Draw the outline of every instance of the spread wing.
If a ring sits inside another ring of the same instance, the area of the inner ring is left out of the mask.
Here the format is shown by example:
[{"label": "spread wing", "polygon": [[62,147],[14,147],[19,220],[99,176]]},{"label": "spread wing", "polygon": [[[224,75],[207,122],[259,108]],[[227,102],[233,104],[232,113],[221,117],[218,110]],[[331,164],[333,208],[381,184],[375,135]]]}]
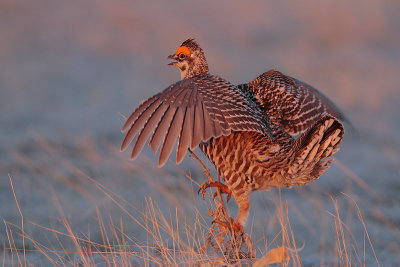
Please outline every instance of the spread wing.
[{"label": "spread wing", "polygon": [[211,138],[216,138],[222,135],[228,135],[233,131],[253,131],[268,135],[272,140],[272,132],[266,116],[260,107],[250,99],[240,90],[223,79],[216,76],[206,75],[202,75],[183,80],[176,83],[142,103],[129,117],[121,130],[128,131],[121,146],[121,150],[125,150],[138,133],[130,158],[134,159],[140,153],[149,137],[149,144],[155,153],[161,145],[159,160],[159,166],[164,165],[170,155],[177,140],[178,140],[176,159],[178,163],[182,161],[189,147],[194,150],[201,142],[206,142]]},{"label": "spread wing", "polygon": [[246,85],[239,85],[240,88],[247,88],[253,91],[257,98],[272,122],[277,123],[289,133],[295,135],[305,131],[320,119],[324,114],[333,116],[344,121],[349,122],[339,108],[323,94],[311,86],[305,83],[285,75],[275,70],[271,70],[262,74]]}]

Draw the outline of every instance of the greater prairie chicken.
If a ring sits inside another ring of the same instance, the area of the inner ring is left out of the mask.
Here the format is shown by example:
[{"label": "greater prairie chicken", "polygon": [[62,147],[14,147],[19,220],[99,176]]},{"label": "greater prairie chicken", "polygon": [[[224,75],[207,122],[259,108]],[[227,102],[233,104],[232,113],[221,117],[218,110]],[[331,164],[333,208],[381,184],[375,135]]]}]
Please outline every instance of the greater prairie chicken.
[{"label": "greater prairie chicken", "polygon": [[[294,185],[303,185],[320,177],[328,168],[333,159],[329,158],[336,153],[343,136],[344,130],[338,119],[344,119],[343,114],[324,96],[315,89],[308,85],[274,70],[264,73],[249,83],[236,86],[221,78],[210,74],[203,51],[193,39],[185,41],[169,59],[176,60],[168,64],[180,68],[181,80],[141,104],[126,121],[121,131],[128,130],[120,150],[125,150],[138,133],[131,156],[132,160],[139,154],[150,136],[149,144],[155,153],[160,147],[159,166],[163,166],[169,157],[177,140],[177,152],[176,159],[178,163],[182,161],[188,149],[194,149],[199,146],[213,164],[226,185],[226,191],[231,192],[237,202],[239,210],[235,222],[238,227],[243,228],[249,213],[249,196],[251,192],[262,189],[266,190],[272,187],[290,187]],[[290,136],[302,133],[296,140]]]}]

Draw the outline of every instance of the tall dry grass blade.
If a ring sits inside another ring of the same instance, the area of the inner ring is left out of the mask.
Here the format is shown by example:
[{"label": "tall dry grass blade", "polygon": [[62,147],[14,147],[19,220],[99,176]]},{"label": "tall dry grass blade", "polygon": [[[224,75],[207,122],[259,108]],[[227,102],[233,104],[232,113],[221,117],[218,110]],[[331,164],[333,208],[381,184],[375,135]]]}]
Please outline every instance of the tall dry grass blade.
[{"label": "tall dry grass blade", "polygon": [[[13,267],[14,261],[14,256],[13,251],[17,251],[15,252],[18,253],[12,236],[12,232],[10,230],[6,221],[4,219],[3,222],[5,224],[6,230],[7,240],[8,240],[11,257],[12,265]],[[19,259],[20,266],[21,265],[22,265],[21,261]],[[19,256],[17,254],[18,260],[19,258]]]},{"label": "tall dry grass blade", "polygon": [[[12,179],[10,174],[8,174],[9,179],[14,198],[15,201],[20,215],[21,216],[21,220],[22,238],[22,242],[24,261],[24,266],[26,266],[26,262],[25,245],[25,240],[24,221],[24,217],[20,208],[20,206],[18,200],[16,196]],[[20,258],[18,252],[17,253],[18,259],[20,264],[22,265],[21,259]]]},{"label": "tall dry grass blade", "polygon": [[2,267],[6,266],[5,265],[6,257],[6,249],[3,249],[3,256]]},{"label": "tall dry grass blade", "polygon": [[366,234],[369,244],[373,252],[374,257],[379,267],[380,267],[380,264],[378,259],[373,245],[368,231],[364,220],[360,209],[358,205],[354,199],[350,196],[347,194],[342,192],[342,194],[349,198],[353,203],[355,206],[357,211],[357,215],[362,224],[364,229],[364,233]]},{"label": "tall dry grass blade", "polygon": [[293,230],[289,219],[289,214],[288,210],[289,210],[288,202],[286,200],[285,208],[285,212],[286,216],[287,226],[289,229],[290,230],[286,232],[290,232],[290,236],[287,237],[288,242],[289,240],[290,247],[293,247],[293,249],[288,249],[290,253],[291,251],[292,256],[290,258],[294,260],[294,266],[301,266],[301,260],[298,252],[299,252],[304,248],[305,244],[300,248],[298,250],[296,243]]},{"label": "tall dry grass blade", "polygon": [[[343,264],[347,266],[351,266],[351,263],[347,249],[347,245],[345,236],[343,228],[343,224],[344,224],[340,217],[340,213],[337,201],[331,196],[330,196],[332,201],[334,205],[336,215],[334,215],[335,221],[335,227],[337,235],[337,244],[339,251],[339,255],[341,264]],[[343,257],[345,258],[345,262],[343,262]]]},{"label": "tall dry grass blade", "polygon": [[[25,238],[31,242],[37,249],[37,251],[43,254],[50,262],[55,263],[55,262],[49,255],[46,251],[53,252],[54,254],[54,251],[50,251],[47,247],[37,242],[32,238],[28,235],[25,234]],[[11,231],[8,226],[9,225],[10,225],[21,231],[21,228],[18,226],[12,223],[4,221],[4,222],[6,225],[6,231],[10,231],[10,235],[11,241],[8,241],[12,243],[10,244],[11,254],[13,256],[14,255],[12,251],[12,250],[16,250],[17,251]],[[14,262],[13,257],[12,258],[12,262],[11,266],[14,266]],[[30,250],[33,252],[36,250]],[[21,264],[20,262],[20,266],[22,266]],[[12,244],[14,244],[15,245],[11,245]]]}]

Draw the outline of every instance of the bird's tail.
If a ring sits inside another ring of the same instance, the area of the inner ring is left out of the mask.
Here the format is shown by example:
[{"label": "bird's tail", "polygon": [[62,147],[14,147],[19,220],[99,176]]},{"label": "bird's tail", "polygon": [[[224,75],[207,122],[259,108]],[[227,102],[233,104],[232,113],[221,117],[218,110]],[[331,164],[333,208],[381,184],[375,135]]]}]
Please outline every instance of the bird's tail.
[{"label": "bird's tail", "polygon": [[288,179],[288,185],[302,185],[317,179],[328,169],[330,164],[333,160],[332,156],[339,150],[338,146],[342,139],[344,132],[343,125],[335,118],[329,115],[323,117],[297,139],[290,150],[286,172],[286,179]]}]

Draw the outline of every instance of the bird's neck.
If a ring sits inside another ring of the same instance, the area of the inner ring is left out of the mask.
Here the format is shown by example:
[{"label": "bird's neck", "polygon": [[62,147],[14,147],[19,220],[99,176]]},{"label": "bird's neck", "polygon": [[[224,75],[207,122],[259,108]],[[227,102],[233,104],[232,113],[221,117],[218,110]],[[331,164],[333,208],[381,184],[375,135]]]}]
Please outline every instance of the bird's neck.
[{"label": "bird's neck", "polygon": [[209,74],[209,70],[207,62],[203,55],[200,55],[196,60],[192,62],[191,67],[190,67],[186,70],[187,69],[183,70],[181,68],[181,79],[192,78],[199,75],[205,74]]}]

